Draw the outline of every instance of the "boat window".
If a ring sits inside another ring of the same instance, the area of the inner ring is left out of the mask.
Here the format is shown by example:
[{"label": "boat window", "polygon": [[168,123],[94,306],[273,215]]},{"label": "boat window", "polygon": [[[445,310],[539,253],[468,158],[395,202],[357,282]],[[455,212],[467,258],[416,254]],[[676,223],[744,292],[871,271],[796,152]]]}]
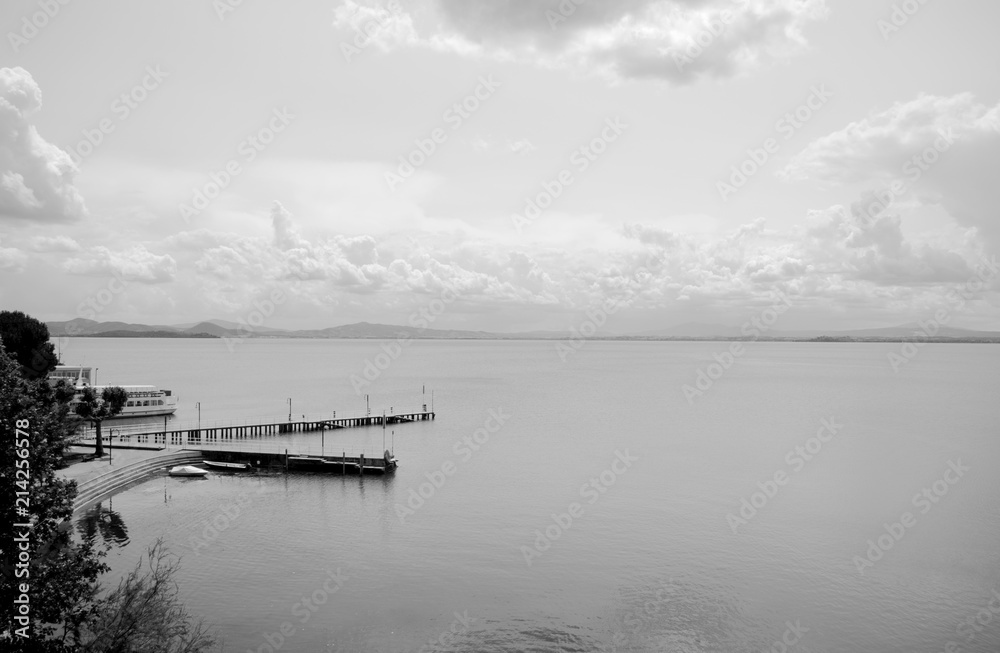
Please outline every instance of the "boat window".
[{"label": "boat window", "polygon": [[150,401],[147,400],[143,401],[143,406],[149,406],[149,402]]},{"label": "boat window", "polygon": [[128,401],[127,404],[128,407],[134,406],[134,402],[132,401]]}]

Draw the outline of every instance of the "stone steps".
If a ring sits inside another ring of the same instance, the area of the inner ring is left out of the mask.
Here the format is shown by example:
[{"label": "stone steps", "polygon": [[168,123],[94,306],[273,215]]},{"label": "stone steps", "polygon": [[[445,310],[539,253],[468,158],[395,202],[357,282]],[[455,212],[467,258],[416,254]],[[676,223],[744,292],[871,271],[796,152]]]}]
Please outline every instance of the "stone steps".
[{"label": "stone steps", "polygon": [[79,512],[93,504],[99,499],[111,494],[128,485],[149,476],[168,469],[174,466],[204,460],[200,451],[180,451],[161,455],[134,463],[88,480],[78,484],[77,495],[74,504],[74,513]]}]

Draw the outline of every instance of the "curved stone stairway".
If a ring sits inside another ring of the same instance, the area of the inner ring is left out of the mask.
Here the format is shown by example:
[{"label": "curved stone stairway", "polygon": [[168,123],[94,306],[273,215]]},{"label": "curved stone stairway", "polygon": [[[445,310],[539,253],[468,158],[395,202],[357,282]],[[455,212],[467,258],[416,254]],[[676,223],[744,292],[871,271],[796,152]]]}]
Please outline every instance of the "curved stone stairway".
[{"label": "curved stone stairway", "polygon": [[76,499],[74,503],[74,514],[90,506],[98,500],[110,495],[131,484],[177,465],[203,461],[203,454],[198,451],[175,451],[133,463],[99,476],[87,480],[78,484]]}]

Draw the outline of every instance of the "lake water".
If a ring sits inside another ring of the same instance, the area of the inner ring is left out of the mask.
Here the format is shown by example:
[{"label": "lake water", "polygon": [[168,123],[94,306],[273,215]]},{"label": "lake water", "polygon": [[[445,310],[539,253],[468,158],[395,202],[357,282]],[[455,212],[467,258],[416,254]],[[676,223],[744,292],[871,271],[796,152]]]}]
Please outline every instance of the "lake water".
[{"label": "lake water", "polygon": [[[388,477],[297,475],[212,476],[202,480],[154,478],[104,502],[124,521],[129,541],[108,556],[117,575],[131,567],[152,540],[160,536],[183,559],[178,581],[189,610],[213,624],[227,651],[618,651],[737,652],[889,652],[1000,651],[1000,401],[1000,347],[988,345],[926,345],[895,372],[886,356],[900,344],[750,343],[728,369],[708,367],[729,343],[591,342],[562,360],[553,342],[414,341],[359,396],[350,380],[382,351],[377,341],[249,340],[230,352],[221,340],[71,339],[62,351],[66,363],[98,366],[100,383],[147,383],[173,389],[182,401],[176,420],[206,422],[286,415],[291,397],[293,416],[363,413],[367,392],[373,413],[434,402],[437,420],[395,426],[387,436],[401,467]],[[325,433],[326,450],[382,452],[381,427]],[[681,387],[694,386],[700,369],[719,378],[689,402]],[[296,435],[296,442],[319,446],[320,434]]]}]

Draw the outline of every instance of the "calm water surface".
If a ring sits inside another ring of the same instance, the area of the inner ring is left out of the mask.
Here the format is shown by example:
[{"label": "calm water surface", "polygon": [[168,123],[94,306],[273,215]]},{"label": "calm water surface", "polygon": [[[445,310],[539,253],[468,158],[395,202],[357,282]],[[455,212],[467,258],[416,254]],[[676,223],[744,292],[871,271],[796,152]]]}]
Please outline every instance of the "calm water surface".
[{"label": "calm water surface", "polygon": [[[181,397],[177,422],[195,421],[200,401],[202,422],[285,415],[317,415],[362,413],[368,392],[372,411],[417,407],[434,393],[435,421],[396,426],[389,439],[402,466],[388,478],[308,475],[213,476],[199,481],[158,477],[113,497],[110,506],[127,528],[128,542],[109,555],[116,575],[128,570],[157,536],[184,558],[178,580],[189,609],[213,624],[229,651],[417,651],[496,651],[610,651],[749,652],[770,650],[784,635],[797,652],[921,652],[1000,652],[1000,616],[987,608],[1000,589],[1000,401],[1000,346],[928,345],[896,373],[886,359],[900,344],[756,343],[692,403],[682,392],[727,344],[590,342],[563,362],[551,342],[414,341],[359,397],[349,380],[381,351],[379,341],[245,341],[231,354],[220,340],[74,339],[62,350],[65,362],[98,366],[100,383],[149,383],[172,389]],[[382,451],[382,429],[373,427],[325,434],[327,451]],[[500,428],[471,441],[493,412],[504,417]],[[296,436],[296,443],[320,446],[319,434]],[[826,420],[837,433],[811,441]],[[978,616],[986,625],[961,625]]]}]

